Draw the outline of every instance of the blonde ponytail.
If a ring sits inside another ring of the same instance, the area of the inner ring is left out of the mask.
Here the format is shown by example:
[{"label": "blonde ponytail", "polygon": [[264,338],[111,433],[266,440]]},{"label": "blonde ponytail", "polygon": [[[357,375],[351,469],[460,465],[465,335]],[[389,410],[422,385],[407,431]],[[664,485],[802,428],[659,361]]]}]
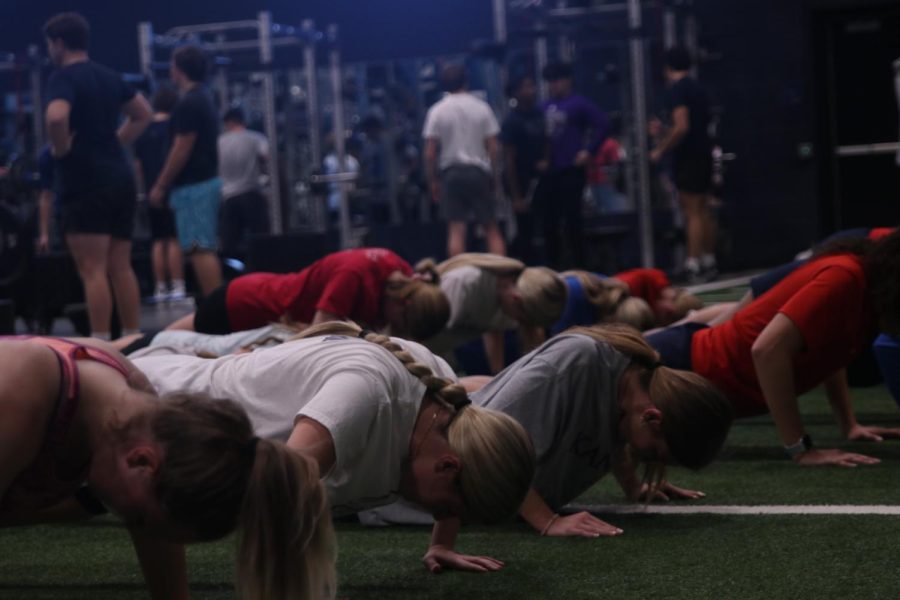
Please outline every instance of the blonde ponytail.
[{"label": "blonde ponytail", "polygon": [[659,364],[659,355],[644,339],[638,331],[627,326],[610,324],[587,327],[576,327],[566,330],[565,334],[580,334],[604,343],[630,358],[633,364],[642,370],[642,380],[652,402],[662,414],[661,428],[672,456],[678,464],[693,469],[699,469],[711,462],[717,455],[726,438],[734,417],[732,405],[721,391],[705,378],[693,372],[671,369]]},{"label": "blonde ponytail", "polygon": [[565,271],[559,275],[563,278],[573,277],[578,280],[584,292],[586,298],[595,308],[597,321],[604,323],[620,323],[631,326],[642,331],[655,327],[655,319],[652,309],[644,300],[631,296],[627,285],[619,280],[612,278],[602,278],[593,273],[581,270]]},{"label": "blonde ponytail", "polygon": [[484,253],[462,253],[442,262],[435,267],[440,276],[460,267],[471,266],[486,270],[498,275],[510,275],[517,276],[527,267],[524,263],[518,260],[494,254]]},{"label": "blonde ponytail", "polygon": [[363,332],[356,324],[345,322],[332,322],[315,326],[303,332],[298,339],[326,335],[341,335],[360,336],[392,353],[407,369],[425,385],[428,394],[455,412],[447,433],[449,444],[462,461],[462,467],[459,477],[460,490],[469,518],[486,523],[494,523],[512,516],[519,508],[531,484],[535,468],[535,454],[529,435],[516,420],[506,414],[472,406],[464,386],[435,375],[429,367],[417,361],[413,355],[386,336],[370,332]]},{"label": "blonde ponytail", "polygon": [[385,294],[388,298],[405,303],[404,312],[404,330],[390,332],[395,335],[415,340],[423,340],[433,337],[443,329],[450,317],[450,303],[438,284],[439,276],[435,268],[434,261],[427,259],[416,264],[416,272],[424,278],[403,278],[387,282]]},{"label": "blonde ponytail", "polygon": [[291,599],[308,600],[332,599],[336,592],[335,568],[336,546],[326,491],[319,478],[318,468],[314,460],[290,449],[280,442],[261,439],[255,445],[255,459],[248,483],[242,512],[237,567],[239,596],[245,600]]},{"label": "blonde ponytail", "polygon": [[327,498],[315,462],[286,448],[282,443],[255,438],[248,415],[239,404],[230,400],[213,400],[202,394],[175,394],[161,398],[148,413],[139,415],[114,432],[125,436],[135,427],[148,428],[163,450],[163,461],[156,477],[156,494],[163,511],[171,521],[201,541],[217,540],[237,528],[241,529],[237,568],[237,586],[244,600],[287,599],[316,600],[332,598],[335,592],[334,557],[335,547]]},{"label": "blonde ponytail", "polygon": [[522,324],[526,326],[545,328],[549,328],[559,320],[565,308],[567,297],[567,288],[562,278],[554,271],[545,267],[530,267],[524,269],[518,278],[516,283],[521,299],[522,315]]}]

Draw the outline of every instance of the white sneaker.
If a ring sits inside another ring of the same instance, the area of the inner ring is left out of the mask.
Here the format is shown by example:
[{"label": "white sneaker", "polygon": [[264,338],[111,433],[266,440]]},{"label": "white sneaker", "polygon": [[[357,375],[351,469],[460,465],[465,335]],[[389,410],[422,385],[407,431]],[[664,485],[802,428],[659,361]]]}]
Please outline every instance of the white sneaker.
[{"label": "white sneaker", "polygon": [[167,300],[169,301],[176,302],[184,300],[187,297],[185,287],[180,285],[178,286],[173,286],[167,295]]}]

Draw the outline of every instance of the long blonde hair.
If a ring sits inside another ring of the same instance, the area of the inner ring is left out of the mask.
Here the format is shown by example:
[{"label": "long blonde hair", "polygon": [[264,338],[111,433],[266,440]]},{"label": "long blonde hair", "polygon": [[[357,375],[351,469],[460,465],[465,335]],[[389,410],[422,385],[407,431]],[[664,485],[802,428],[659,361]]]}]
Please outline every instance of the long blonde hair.
[{"label": "long blonde hair", "polygon": [[642,331],[653,328],[655,324],[654,314],[650,306],[643,299],[631,296],[627,285],[619,280],[612,278],[604,279],[593,273],[581,270],[571,270],[560,274],[561,278],[573,277],[578,280],[584,292],[586,299],[595,307],[597,321],[601,323],[620,323],[628,325]]},{"label": "long blonde hair", "polygon": [[122,431],[145,425],[164,450],[164,459],[156,478],[156,492],[164,513],[177,524],[193,532],[198,539],[206,541],[221,538],[236,528],[240,531],[237,564],[237,586],[241,597],[250,600],[288,597],[309,600],[332,599],[336,591],[335,560],[336,548],[326,491],[320,480],[316,463],[278,442],[255,437],[250,421],[242,407],[231,400],[213,400],[202,394],[176,394],[162,398],[152,410],[128,422]]},{"label": "long blonde hair", "polygon": [[344,335],[361,338],[378,345],[394,355],[408,371],[425,385],[427,394],[455,412],[448,429],[447,437],[451,447],[461,460],[462,466],[459,476],[459,487],[469,517],[485,523],[494,523],[510,517],[518,510],[531,484],[535,468],[535,454],[530,438],[522,426],[514,419],[506,414],[472,406],[464,386],[437,376],[428,366],[416,361],[413,355],[386,336],[370,332],[364,332],[355,324],[348,322],[330,322],[311,327],[297,337],[304,338],[328,335]]},{"label": "long blonde hair", "polygon": [[402,277],[388,282],[384,292],[386,296],[394,300],[405,302],[404,319],[404,327],[402,331],[391,331],[395,335],[415,340],[424,340],[432,337],[443,329],[450,317],[450,304],[439,285],[439,275],[433,260],[426,259],[417,263],[414,269],[418,277]]},{"label": "long blonde hair", "polygon": [[721,391],[705,378],[695,373],[668,368],[659,364],[659,355],[644,339],[638,331],[628,326],[611,324],[588,327],[573,327],[563,333],[585,335],[608,345],[631,359],[632,364],[641,370],[640,378],[649,395],[651,401],[662,414],[661,429],[673,458],[678,464],[695,470],[704,467],[715,458],[724,442],[734,417],[732,405]]},{"label": "long blonde hair", "polygon": [[497,276],[514,278],[520,295],[522,312],[521,326],[548,328],[558,321],[565,307],[567,291],[564,281],[555,271],[545,267],[527,267],[519,260],[493,254],[481,253],[464,253],[453,257],[437,265],[435,270],[442,275],[460,267],[471,266],[490,272]]}]

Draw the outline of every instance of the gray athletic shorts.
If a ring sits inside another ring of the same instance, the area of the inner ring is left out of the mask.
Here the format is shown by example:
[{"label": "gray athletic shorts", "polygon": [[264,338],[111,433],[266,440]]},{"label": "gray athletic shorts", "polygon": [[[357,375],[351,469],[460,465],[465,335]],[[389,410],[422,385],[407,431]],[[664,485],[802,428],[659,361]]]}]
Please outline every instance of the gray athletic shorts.
[{"label": "gray athletic shorts", "polygon": [[496,220],[496,202],[494,196],[491,175],[478,166],[460,165],[447,168],[441,174],[441,201],[444,218],[449,221],[465,221],[483,224]]}]

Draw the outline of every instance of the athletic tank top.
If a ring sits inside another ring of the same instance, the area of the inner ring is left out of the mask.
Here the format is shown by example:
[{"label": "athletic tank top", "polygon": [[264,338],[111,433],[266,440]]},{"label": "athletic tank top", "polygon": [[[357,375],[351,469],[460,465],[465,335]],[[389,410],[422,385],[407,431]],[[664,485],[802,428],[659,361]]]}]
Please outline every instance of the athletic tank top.
[{"label": "athletic tank top", "polygon": [[90,457],[79,461],[74,461],[66,455],[66,443],[70,434],[70,429],[79,406],[80,381],[76,360],[91,360],[107,365],[127,377],[127,369],[117,358],[102,350],[59,338],[24,336],[1,336],[0,340],[39,344],[47,347],[54,351],[60,366],[60,392],[46,427],[43,446],[33,462],[12,483],[0,503],[0,509],[31,509],[49,507],[71,496],[86,479],[90,464]]}]

